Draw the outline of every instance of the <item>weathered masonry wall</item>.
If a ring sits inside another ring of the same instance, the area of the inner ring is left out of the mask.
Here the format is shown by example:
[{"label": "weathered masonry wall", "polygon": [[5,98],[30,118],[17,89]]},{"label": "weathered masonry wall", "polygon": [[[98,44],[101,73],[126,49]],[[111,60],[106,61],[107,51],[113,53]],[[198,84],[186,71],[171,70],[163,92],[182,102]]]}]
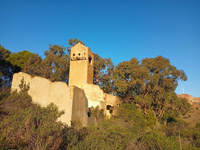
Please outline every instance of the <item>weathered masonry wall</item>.
[{"label": "weathered masonry wall", "polygon": [[[102,89],[97,85],[91,84],[80,84],[76,86],[80,87],[78,88],[84,89],[85,94],[88,100],[88,107],[91,108],[89,107],[94,107],[94,108],[98,106],[101,108],[99,109],[104,109],[104,113],[107,115],[110,115],[109,111],[107,111],[107,106],[111,107],[115,107],[115,108],[119,106],[120,101],[119,101],[118,97],[108,94],[104,93]],[[114,109],[112,114],[116,114]]]},{"label": "weathered masonry wall", "polygon": [[88,107],[95,107],[100,106],[101,109],[105,109],[102,107],[101,108],[101,103],[105,103],[105,94],[101,88],[97,85],[91,84],[80,84],[76,86],[80,87],[78,88],[84,89],[85,94],[88,100]]},{"label": "weathered masonry wall", "polygon": [[107,116],[109,116],[111,115],[112,112],[112,115],[115,115],[117,114],[117,107],[119,107],[120,102],[118,98],[118,97],[108,94],[106,94],[105,102],[106,104],[106,109],[105,107],[104,111]]},{"label": "weathered masonry wall", "polygon": [[73,86],[72,88],[71,86],[71,96],[73,96],[73,100],[72,115],[72,120],[77,120],[81,121],[81,122],[83,126],[87,126],[88,124],[88,101],[85,95],[84,90],[81,89],[77,87]]},{"label": "weathered masonry wall", "polygon": [[25,73],[19,72],[21,73],[18,73],[14,74],[12,84],[11,91],[18,90],[19,92],[19,85],[21,82],[22,78],[24,78],[24,80],[26,83],[27,84],[29,83],[30,84],[30,88],[28,92],[28,93],[32,98],[33,102],[40,104],[42,107],[46,107],[48,104],[53,103],[57,105],[59,109],[59,110],[63,110],[66,112],[58,119],[65,123],[69,125],[71,124],[72,114],[72,109],[73,101],[70,97],[70,87],[68,87],[66,83],[62,82],[52,82],[47,79],[35,76],[36,77],[30,77],[32,76]]}]

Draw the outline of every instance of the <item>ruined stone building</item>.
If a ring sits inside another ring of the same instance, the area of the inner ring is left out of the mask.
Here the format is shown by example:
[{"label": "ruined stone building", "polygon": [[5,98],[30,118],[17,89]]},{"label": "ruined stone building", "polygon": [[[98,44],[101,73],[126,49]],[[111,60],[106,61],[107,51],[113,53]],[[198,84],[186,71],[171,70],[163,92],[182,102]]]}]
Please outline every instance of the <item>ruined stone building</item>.
[{"label": "ruined stone building", "polygon": [[12,91],[16,90],[19,91],[19,85],[24,78],[25,83],[30,85],[30,88],[28,92],[32,99],[34,103],[37,103],[44,107],[51,103],[57,104],[59,110],[64,110],[65,113],[58,119],[61,121],[69,125],[70,125],[73,120],[80,120],[83,126],[88,126],[91,122],[95,123],[94,118],[88,117],[88,108],[99,106],[99,108],[104,110],[104,112],[107,116],[111,115],[110,112],[110,106],[115,108],[119,105],[119,101],[117,97],[109,94],[104,93],[102,89],[98,85],[94,85],[93,82],[94,55],[89,48],[79,43],[71,48],[70,61],[69,86],[64,82],[51,82],[50,80],[40,77],[36,77],[38,76],[32,77],[31,75],[21,72],[13,75],[12,88],[11,86]]}]

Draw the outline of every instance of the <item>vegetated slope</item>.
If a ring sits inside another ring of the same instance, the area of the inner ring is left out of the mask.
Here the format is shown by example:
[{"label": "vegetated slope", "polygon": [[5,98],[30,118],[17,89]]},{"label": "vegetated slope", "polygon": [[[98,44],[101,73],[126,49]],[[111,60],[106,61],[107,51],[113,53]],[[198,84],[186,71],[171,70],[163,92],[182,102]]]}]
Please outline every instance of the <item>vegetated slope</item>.
[{"label": "vegetated slope", "polygon": [[194,104],[195,103],[200,105],[200,97],[192,97],[191,95],[187,94],[179,94],[178,97],[182,98],[186,98],[190,104]]},{"label": "vegetated slope", "polygon": [[186,116],[182,116],[182,117],[184,120],[185,121],[191,124],[191,125],[195,124],[200,121],[200,98],[198,97],[192,97],[191,95],[187,94],[179,94],[178,97],[181,98],[185,98],[191,105],[191,111],[189,113],[188,112]]}]

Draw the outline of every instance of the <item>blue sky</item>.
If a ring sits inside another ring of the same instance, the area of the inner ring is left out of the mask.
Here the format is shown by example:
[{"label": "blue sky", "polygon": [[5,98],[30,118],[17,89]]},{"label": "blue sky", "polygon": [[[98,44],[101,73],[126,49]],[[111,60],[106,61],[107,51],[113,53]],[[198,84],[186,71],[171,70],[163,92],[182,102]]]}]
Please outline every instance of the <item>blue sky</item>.
[{"label": "blue sky", "polygon": [[44,50],[48,50],[49,44],[57,44],[67,47],[67,42],[69,38],[77,38],[83,41],[95,53],[97,53],[104,58],[111,58],[115,65],[123,61],[127,61],[134,57],[141,60],[147,57],[150,58],[160,55],[169,59],[172,65],[180,69],[184,70],[188,77],[187,82],[179,82],[176,92],[179,94],[182,93],[181,84],[184,88],[184,92],[196,97],[200,97],[200,13],[200,0],[122,0],[103,0],[99,1],[93,0],[78,0],[74,1],[70,0],[8,0],[0,0],[0,44],[6,48],[13,52],[18,52],[23,50],[27,50],[38,54],[43,57]]}]

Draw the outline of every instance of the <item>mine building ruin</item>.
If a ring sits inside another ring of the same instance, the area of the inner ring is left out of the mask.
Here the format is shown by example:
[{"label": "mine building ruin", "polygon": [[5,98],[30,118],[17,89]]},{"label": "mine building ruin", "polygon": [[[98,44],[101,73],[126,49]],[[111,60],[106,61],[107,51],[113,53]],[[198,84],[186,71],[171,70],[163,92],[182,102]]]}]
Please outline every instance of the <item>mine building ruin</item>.
[{"label": "mine building ruin", "polygon": [[43,107],[46,107],[48,104],[53,103],[57,105],[59,110],[64,110],[65,113],[58,119],[66,124],[71,125],[71,121],[78,120],[82,123],[83,126],[87,126],[91,124],[96,124],[95,118],[88,115],[88,111],[92,107],[98,107],[104,110],[104,114],[108,117],[112,114],[116,114],[116,109],[119,105],[119,101],[118,97],[108,94],[104,93],[102,89],[98,85],[94,85],[93,82],[94,57],[94,55],[89,48],[80,43],[71,48],[70,59],[69,86],[64,82],[52,82],[48,79],[36,76],[32,76],[26,73],[21,72],[13,74],[13,79],[12,84],[11,91],[20,90],[19,85],[22,79],[26,82],[25,83],[30,85],[30,89],[29,89],[28,93],[32,98],[33,102],[39,104]]}]

